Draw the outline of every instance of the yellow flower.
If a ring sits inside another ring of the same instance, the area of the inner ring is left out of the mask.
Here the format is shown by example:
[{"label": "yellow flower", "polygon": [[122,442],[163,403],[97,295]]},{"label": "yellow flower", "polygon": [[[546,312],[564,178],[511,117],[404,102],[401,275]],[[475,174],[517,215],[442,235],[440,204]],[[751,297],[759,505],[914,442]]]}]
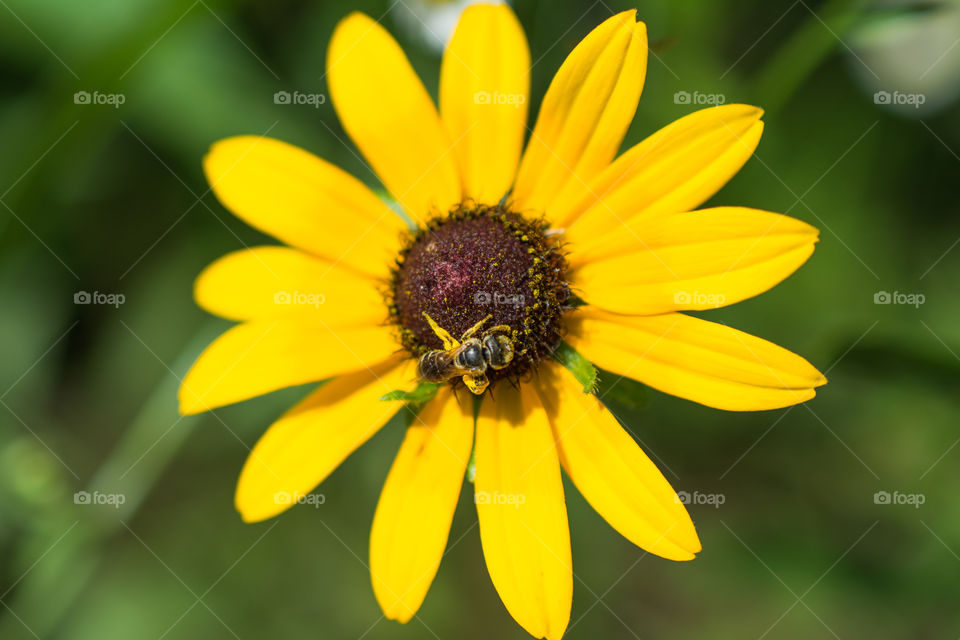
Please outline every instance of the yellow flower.
[{"label": "yellow flower", "polygon": [[290,386],[333,378],[275,422],[255,446],[239,478],[235,505],[246,522],[271,518],[302,499],[396,413],[414,407],[381,398],[417,388],[417,358],[430,351],[454,349],[470,326],[479,325],[475,337],[513,346],[513,359],[498,370],[489,349],[464,379],[490,383],[475,420],[469,392],[454,393],[464,369],[455,369],[410,425],[381,495],[371,531],[370,562],[374,592],[387,617],[405,622],[417,612],[438,570],[471,451],[475,457],[475,497],[483,552],[493,584],[511,615],[533,636],[559,639],[568,625],[572,593],[571,549],[560,469],[614,529],[648,552],[674,560],[690,560],[702,548],[687,512],[662,474],[581,380],[551,357],[559,344],[610,372],[712,407],[736,411],[778,408],[809,400],[826,379],[803,358],[761,339],[682,313],[732,304],[763,292],[787,277],[812,255],[818,232],[803,222],[773,213],[734,206],[695,210],[739,170],[757,146],[763,126],[758,108],[733,104],[695,111],[615,157],[636,109],[644,79],[647,53],[646,29],[631,10],[608,18],[575,47],[550,85],[525,149],[530,58],[523,30],[507,5],[476,5],[465,11],[442,60],[438,111],[397,43],[372,19],[356,12],[338,24],[328,51],[327,72],[331,100],[351,140],[417,228],[413,229],[359,181],[309,152],[263,137],[235,137],[215,144],[203,164],[215,195],[238,217],[287,244],[239,251],[214,262],[197,278],[197,303],[214,314],[240,322],[207,347],[181,384],[181,412],[196,413]]}]

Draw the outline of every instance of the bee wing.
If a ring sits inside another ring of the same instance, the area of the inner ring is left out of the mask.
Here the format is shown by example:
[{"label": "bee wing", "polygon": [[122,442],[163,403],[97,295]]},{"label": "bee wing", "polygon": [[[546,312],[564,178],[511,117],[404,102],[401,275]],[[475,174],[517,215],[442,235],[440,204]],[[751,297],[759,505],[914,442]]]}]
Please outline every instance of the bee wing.
[{"label": "bee wing", "polygon": [[455,362],[458,347],[450,350],[436,350],[428,352],[421,357],[418,363],[418,376],[423,380],[434,382],[442,382],[468,373],[468,371],[457,366]]}]

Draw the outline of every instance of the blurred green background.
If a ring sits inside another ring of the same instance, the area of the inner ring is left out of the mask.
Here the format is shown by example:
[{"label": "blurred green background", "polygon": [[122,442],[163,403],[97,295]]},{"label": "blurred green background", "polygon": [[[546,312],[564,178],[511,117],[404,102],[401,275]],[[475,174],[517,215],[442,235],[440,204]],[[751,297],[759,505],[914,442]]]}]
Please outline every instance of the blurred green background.
[{"label": "blurred green background", "polygon": [[[446,8],[434,3],[186,0],[1,0],[0,10],[0,538],[0,638],[526,638],[500,603],[485,571],[470,492],[463,493],[446,558],[418,619],[404,626],[382,619],[365,570],[368,532],[379,492],[405,426],[395,420],[322,485],[323,505],[298,507],[270,522],[244,526],[232,506],[234,483],[248,450],[268,424],[308,389],[288,390],[195,418],[177,418],[175,385],[201,348],[228,323],[205,316],[191,301],[192,280],[203,266],[230,250],[269,241],[233,217],[208,193],[199,162],[210,142],[235,134],[268,134],[303,146],[378,186],[346,141],[330,104],[276,104],[275,91],[325,94],[324,55],[335,22],[354,8],[369,12],[395,34],[435,96]],[[577,41],[612,12],[637,5],[653,47],[644,94],[627,145],[711,99],[763,105],[767,127],[756,157],[712,202],[784,211],[821,228],[821,242],[811,261],[784,284],[755,299],[708,315],[804,354],[831,378],[814,401],[791,409],[751,414],[723,413],[635,386],[616,388],[611,404],[679,491],[687,492],[705,551],[691,563],[674,563],[644,554],[608,527],[568,484],[576,583],[569,638],[954,638],[960,635],[960,533],[958,441],[960,220],[960,7],[956,2],[766,1],[640,2],[517,1],[533,52],[533,113],[554,72]],[[75,504],[78,491],[123,496],[123,505]],[[123,295],[123,304],[75,304],[77,292]]]}]

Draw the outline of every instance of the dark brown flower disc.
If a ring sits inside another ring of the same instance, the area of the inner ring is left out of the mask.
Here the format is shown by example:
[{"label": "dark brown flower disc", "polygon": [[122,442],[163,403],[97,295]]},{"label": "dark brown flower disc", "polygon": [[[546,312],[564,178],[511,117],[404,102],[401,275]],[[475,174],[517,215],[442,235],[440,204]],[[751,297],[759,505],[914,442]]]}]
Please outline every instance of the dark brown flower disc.
[{"label": "dark brown flower disc", "polygon": [[502,325],[510,326],[508,336],[513,342],[516,357],[506,369],[486,372],[492,381],[506,377],[518,379],[529,371],[555,347],[560,338],[562,313],[567,309],[570,293],[565,278],[566,262],[555,239],[547,233],[548,225],[543,219],[528,219],[503,207],[473,207],[464,205],[433,219],[415,232],[398,258],[387,295],[392,320],[398,328],[402,346],[415,356],[444,347],[423,316],[424,311],[456,339],[478,322],[487,318],[477,335],[486,328]]}]

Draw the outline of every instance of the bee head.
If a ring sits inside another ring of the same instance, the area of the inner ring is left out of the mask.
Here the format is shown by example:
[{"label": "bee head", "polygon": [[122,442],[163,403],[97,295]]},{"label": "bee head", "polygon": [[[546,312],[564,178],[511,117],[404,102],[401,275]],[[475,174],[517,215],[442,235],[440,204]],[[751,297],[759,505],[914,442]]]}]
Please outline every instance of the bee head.
[{"label": "bee head", "polygon": [[508,366],[512,360],[514,355],[514,351],[512,343],[505,335],[486,335],[483,340],[483,355],[486,362],[497,371]]}]

